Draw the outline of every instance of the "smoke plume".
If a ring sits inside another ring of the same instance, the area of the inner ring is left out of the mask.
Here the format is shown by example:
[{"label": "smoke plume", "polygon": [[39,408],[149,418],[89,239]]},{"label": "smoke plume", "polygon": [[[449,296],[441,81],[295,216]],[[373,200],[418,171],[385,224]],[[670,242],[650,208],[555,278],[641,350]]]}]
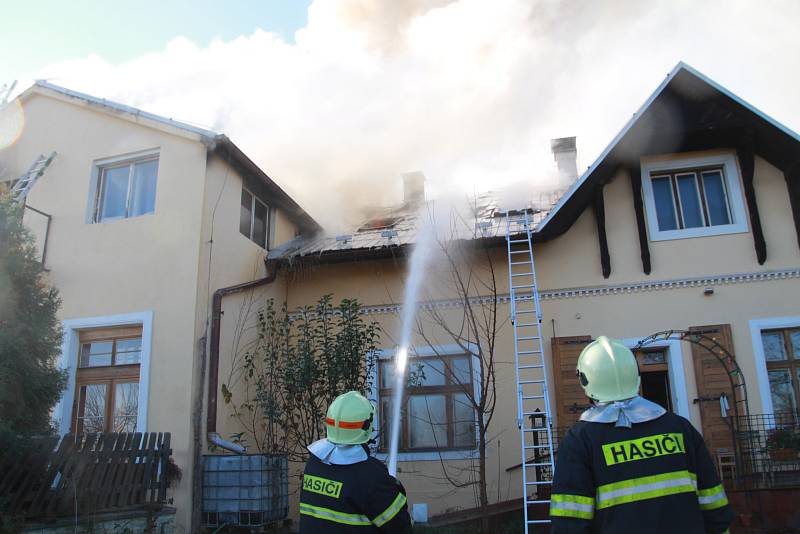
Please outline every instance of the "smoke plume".
[{"label": "smoke plume", "polygon": [[22,82],[40,79],[225,132],[295,199],[332,232],[343,230],[357,217],[359,207],[396,203],[402,198],[401,172],[422,169],[428,178],[429,195],[462,194],[513,187],[530,193],[553,176],[549,138],[578,135],[579,169],[587,167],[678,60],[684,60],[790,127],[800,127],[800,102],[797,98],[800,2],[733,0],[697,2],[692,0],[585,2],[534,0],[406,0],[317,0],[310,6],[308,22],[289,44],[276,34],[262,31],[202,47],[178,36],[160,51],[117,65],[94,55],[62,62],[26,75]]}]

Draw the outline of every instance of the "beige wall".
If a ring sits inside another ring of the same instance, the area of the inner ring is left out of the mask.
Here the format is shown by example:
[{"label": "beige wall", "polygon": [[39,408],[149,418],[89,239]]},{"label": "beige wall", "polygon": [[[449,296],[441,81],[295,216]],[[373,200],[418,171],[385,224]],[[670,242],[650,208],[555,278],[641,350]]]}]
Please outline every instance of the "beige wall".
[{"label": "beige wall", "polygon": [[[59,289],[63,302],[59,315],[64,321],[151,311],[153,316],[147,431],[170,431],[175,460],[183,470],[183,479],[173,493],[179,526],[188,530],[191,507],[192,468],[191,445],[193,438],[191,414],[198,387],[198,340],[204,335],[210,294],[216,289],[264,277],[264,250],[238,232],[242,179],[216,156],[209,156],[201,138],[165,125],[146,122],[141,124],[68,98],[33,94],[24,101],[25,127],[18,141],[0,152],[0,166],[8,176],[20,176],[39,154],[57,151],[56,159],[28,194],[27,204],[52,215],[46,262],[51,283]],[[155,213],[123,220],[92,224],[86,222],[94,161],[157,148],[159,156]],[[296,226],[278,209],[274,241],[277,245],[295,236]],[[25,220],[41,247],[46,219],[28,210]],[[235,300],[224,304],[226,308],[235,305]]]},{"label": "beige wall", "polygon": [[[28,195],[27,204],[53,215],[47,253],[50,282],[59,289],[63,302],[59,316],[66,320],[150,311],[154,312],[147,430],[171,432],[175,460],[184,472],[183,481],[174,492],[180,524],[186,524],[191,477],[190,460],[191,427],[190,418],[192,383],[187,378],[193,373],[195,344],[194,314],[198,273],[198,258],[205,163],[205,148],[199,141],[141,125],[80,105],[34,94],[24,104],[25,128],[16,144],[0,152],[0,159],[18,175],[23,173],[39,153],[58,152],[54,162]],[[85,222],[94,160],[158,148],[159,158],[155,212],[145,216],[96,224]],[[41,218],[29,212],[25,217],[35,229],[40,227]]]},{"label": "beige wall", "polygon": [[[565,235],[537,247],[537,271],[542,291],[570,288],[616,285],[794,268],[800,267],[800,259],[783,174],[760,158],[756,158],[755,184],[768,251],[767,261],[762,267],[756,262],[751,233],[656,242],[650,242],[653,270],[649,276],[642,272],[632,195],[627,173],[621,171],[605,188],[606,224],[612,267],[610,279],[602,278],[595,222],[591,209],[584,212]],[[640,338],[665,329],[725,323],[731,324],[734,348],[747,382],[752,414],[762,412],[748,321],[755,318],[800,315],[797,299],[787,297],[798,291],[796,278],[770,281],[718,284],[712,296],[703,295],[704,283],[699,286],[569,298],[542,300],[544,348],[549,357],[553,327],[558,336],[605,334],[621,338]],[[289,278],[288,303],[290,308],[313,303],[320,295],[333,292],[336,298],[357,298],[367,306],[401,302],[405,261],[400,259],[304,267]],[[520,497],[520,470],[507,473],[506,469],[520,462],[519,436],[516,425],[516,402],[513,366],[513,338],[508,322],[498,334],[499,377],[498,405],[490,434],[488,481],[490,499],[503,500]],[[454,491],[443,479],[439,460],[402,462],[400,475],[412,502],[428,502],[430,515],[475,505],[472,489]],[[691,401],[697,396],[690,346],[684,342],[681,347],[685,386],[692,420],[699,427],[699,413]],[[399,335],[399,319],[395,313],[376,311],[369,317],[378,320],[384,330],[383,347],[392,349]],[[505,251],[499,247],[493,256],[498,269],[499,293],[508,292]],[[448,297],[444,285],[435,281],[442,272],[429,269],[427,297]],[[508,305],[498,307],[501,317],[509,315]],[[458,321],[459,311],[447,311],[453,321]],[[446,461],[449,466],[464,466],[458,461]],[[447,344],[446,336],[433,336]],[[416,344],[424,344],[417,335]]]},{"label": "beige wall", "polygon": [[[24,171],[38,154],[55,150],[59,154],[43,179],[30,191],[29,204],[53,215],[47,261],[51,280],[65,298],[60,317],[73,319],[152,310],[154,314],[148,430],[171,430],[176,460],[184,469],[184,478],[175,493],[179,524],[188,525],[190,476],[191,406],[199,383],[197,340],[206,332],[210,296],[216,289],[263,277],[265,251],[238,233],[241,177],[218,158],[208,155],[200,140],[141,125],[81,106],[34,94],[25,104],[26,126],[18,143],[0,152],[0,163],[16,175]],[[757,157],[755,184],[768,251],[767,263],[757,265],[751,233],[649,243],[654,271],[648,276],[642,272],[630,186],[627,175],[621,171],[605,188],[606,221],[612,268],[610,279],[602,278],[594,217],[588,209],[565,235],[537,247],[537,269],[541,290],[625,284],[799,267],[800,261],[783,175],[776,169]],[[748,320],[799,314],[796,279],[771,281],[716,285],[714,296],[704,296],[701,287],[543,300],[543,333],[547,355],[554,327],[558,336],[605,334],[622,338],[638,338],[663,329],[722,323],[731,323],[736,354],[747,380],[752,413],[761,412]],[[314,303],[324,293],[334,293],[334,298],[357,298],[367,307],[401,302],[405,259],[308,266],[283,274],[267,288],[225,298],[223,308],[219,383],[238,384],[234,362],[254,338],[253,321],[265,298],[273,297],[291,308]],[[159,169],[155,214],[97,225],[84,222],[94,160],[158,147]],[[491,500],[506,500],[520,496],[520,470],[506,473],[506,468],[519,463],[519,440],[516,424],[512,334],[506,321],[498,335],[498,404],[490,435],[488,477]],[[442,478],[439,460],[402,462],[400,475],[413,502],[428,502],[431,515],[475,505],[471,488],[454,492]],[[395,346],[400,326],[396,313],[374,312],[384,331],[382,347]],[[437,265],[428,272],[427,299],[448,298],[446,286],[438,281],[443,273]],[[284,213],[276,213],[275,245],[295,237],[296,230]],[[696,395],[690,348],[684,346],[683,359],[689,403]],[[220,399],[218,427],[227,436],[240,429]],[[508,292],[503,248],[494,252],[500,294]],[[42,221],[29,214],[26,219],[38,233]],[[439,344],[450,343],[441,331],[432,334]],[[458,309],[445,312],[452,321],[458,321]],[[500,304],[499,314],[507,318],[508,305]],[[463,462],[448,460],[456,468]]]}]

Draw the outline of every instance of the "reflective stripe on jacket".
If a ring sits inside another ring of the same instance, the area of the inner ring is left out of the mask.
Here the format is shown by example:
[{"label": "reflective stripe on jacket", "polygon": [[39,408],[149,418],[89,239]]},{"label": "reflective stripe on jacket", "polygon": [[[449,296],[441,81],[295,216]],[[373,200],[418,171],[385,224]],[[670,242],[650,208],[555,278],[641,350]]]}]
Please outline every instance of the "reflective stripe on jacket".
[{"label": "reflective stripe on jacket", "polygon": [[364,533],[377,532],[393,534],[405,534],[411,532],[411,524],[405,491],[396,479],[390,476],[384,464],[371,456],[365,461],[347,465],[328,465],[311,455],[304,472],[300,500],[300,534],[343,533]]},{"label": "reflective stripe on jacket", "polygon": [[553,534],[594,533],[642,533],[719,534],[727,532],[733,515],[713,462],[701,436],[687,420],[672,413],[667,413],[653,420],[635,424],[631,428],[615,427],[613,423],[597,423],[579,422],[569,430],[558,450],[550,506]]}]

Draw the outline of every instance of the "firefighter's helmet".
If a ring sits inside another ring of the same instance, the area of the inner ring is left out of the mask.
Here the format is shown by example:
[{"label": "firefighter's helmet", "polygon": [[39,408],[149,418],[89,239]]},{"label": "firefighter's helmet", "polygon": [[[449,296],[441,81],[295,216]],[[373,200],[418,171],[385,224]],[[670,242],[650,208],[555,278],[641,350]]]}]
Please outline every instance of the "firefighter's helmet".
[{"label": "firefighter's helmet", "polygon": [[595,401],[602,402],[619,401],[634,397],[639,393],[640,379],[637,361],[633,353],[621,342],[604,336],[600,336],[595,340],[585,347],[578,358],[577,373],[579,380],[587,396]]},{"label": "firefighter's helmet", "polygon": [[374,408],[371,402],[362,395],[356,391],[350,391],[339,396],[331,403],[327,411],[326,420],[327,440],[333,443],[343,445],[350,445],[367,443],[371,439],[373,431]]}]

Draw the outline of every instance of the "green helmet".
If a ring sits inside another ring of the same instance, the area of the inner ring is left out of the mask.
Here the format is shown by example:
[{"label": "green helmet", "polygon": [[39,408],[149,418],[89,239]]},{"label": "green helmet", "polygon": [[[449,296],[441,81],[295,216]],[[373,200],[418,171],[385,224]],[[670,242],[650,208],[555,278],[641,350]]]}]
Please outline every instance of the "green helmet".
[{"label": "green helmet", "polygon": [[339,396],[331,403],[327,411],[326,422],[327,438],[330,442],[343,445],[350,445],[367,443],[372,437],[373,430],[374,408],[371,402],[362,395],[356,391],[350,391]]},{"label": "green helmet", "polygon": [[587,396],[595,401],[602,402],[618,401],[634,397],[639,393],[640,379],[637,361],[631,350],[620,341],[611,339],[605,336],[600,336],[584,348],[578,359],[577,368],[577,374],[581,384]]}]

